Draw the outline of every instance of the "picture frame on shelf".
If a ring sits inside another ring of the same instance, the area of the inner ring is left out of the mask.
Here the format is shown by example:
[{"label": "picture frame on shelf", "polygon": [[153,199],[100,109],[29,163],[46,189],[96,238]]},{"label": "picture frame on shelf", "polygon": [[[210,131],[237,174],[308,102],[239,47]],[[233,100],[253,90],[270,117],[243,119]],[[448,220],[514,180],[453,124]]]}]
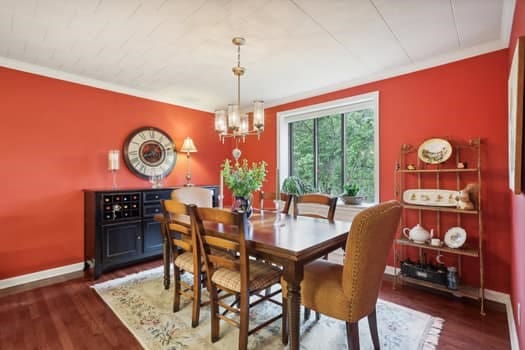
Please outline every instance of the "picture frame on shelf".
[{"label": "picture frame on shelf", "polygon": [[508,158],[509,188],[516,194],[522,193],[522,176],[523,156],[522,152],[523,142],[523,111],[524,89],[525,61],[525,35],[517,39],[508,80]]}]

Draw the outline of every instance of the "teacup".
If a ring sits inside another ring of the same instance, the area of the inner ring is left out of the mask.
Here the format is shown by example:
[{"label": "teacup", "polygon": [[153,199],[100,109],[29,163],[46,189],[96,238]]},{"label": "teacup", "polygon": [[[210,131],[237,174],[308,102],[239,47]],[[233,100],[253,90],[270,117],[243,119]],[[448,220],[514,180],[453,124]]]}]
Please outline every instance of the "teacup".
[{"label": "teacup", "polygon": [[438,238],[432,238],[430,241],[430,245],[435,246],[441,246],[441,240]]}]

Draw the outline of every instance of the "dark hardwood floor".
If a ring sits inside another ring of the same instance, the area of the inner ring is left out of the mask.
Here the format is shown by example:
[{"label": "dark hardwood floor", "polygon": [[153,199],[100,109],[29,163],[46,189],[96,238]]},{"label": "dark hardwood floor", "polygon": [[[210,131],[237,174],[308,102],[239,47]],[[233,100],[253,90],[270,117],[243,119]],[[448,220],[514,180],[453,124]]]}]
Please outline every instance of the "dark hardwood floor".
[{"label": "dark hardwood floor", "polygon": [[[128,330],[90,287],[94,282],[90,277],[81,272],[0,291],[0,350],[15,349],[94,349],[98,350],[111,349],[142,349],[139,344]],[[506,316],[503,306],[488,302],[486,316],[480,316],[478,302],[457,299],[447,295],[438,294],[408,286],[393,291],[391,281],[385,280],[380,293],[380,298],[446,319],[439,341],[438,349],[510,349],[510,344]],[[112,279],[161,265],[162,261],[158,260],[103,274],[96,282]]]}]

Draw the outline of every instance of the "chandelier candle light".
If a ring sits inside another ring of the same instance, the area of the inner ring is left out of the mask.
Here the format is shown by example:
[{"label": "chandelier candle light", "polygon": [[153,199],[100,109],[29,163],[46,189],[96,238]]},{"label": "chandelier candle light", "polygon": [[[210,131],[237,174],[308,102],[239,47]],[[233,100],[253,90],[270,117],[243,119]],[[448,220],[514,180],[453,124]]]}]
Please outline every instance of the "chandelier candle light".
[{"label": "chandelier candle light", "polygon": [[189,187],[192,186],[191,182],[190,161],[190,153],[198,152],[197,151],[197,149],[193,141],[190,137],[186,137],[180,150],[181,153],[186,153],[187,161],[187,170],[185,178],[186,178],[186,182],[185,186]]},{"label": "chandelier candle light", "polygon": [[120,151],[118,150],[109,150],[108,155],[108,170],[112,172],[112,189],[116,189],[117,187],[116,176],[116,172],[119,170],[120,166],[119,159],[120,161]]},{"label": "chandelier candle light", "polygon": [[[240,47],[246,43],[245,39],[241,37],[234,37],[231,42],[237,46],[237,66],[232,68],[233,73],[237,78],[237,104],[229,104],[227,110],[220,109],[215,112],[215,130],[219,135],[220,140],[224,143],[224,139],[230,137],[235,139],[237,151],[237,144],[240,138],[244,143],[246,135],[255,135],[259,138],[264,129],[264,102],[260,100],[253,101],[252,127],[250,130],[250,123],[248,114],[240,113],[240,78],[245,72],[245,68],[240,66]],[[240,157],[240,150],[238,152]]]}]

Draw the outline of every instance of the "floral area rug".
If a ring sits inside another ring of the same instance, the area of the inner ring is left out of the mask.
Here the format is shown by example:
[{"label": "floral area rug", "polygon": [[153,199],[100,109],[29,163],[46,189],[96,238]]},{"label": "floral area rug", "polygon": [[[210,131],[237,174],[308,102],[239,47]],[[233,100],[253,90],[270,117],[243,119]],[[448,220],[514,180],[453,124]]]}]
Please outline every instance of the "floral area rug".
[{"label": "floral area rug", "polygon": [[[220,322],[220,340],[214,343],[210,342],[210,315],[208,306],[202,307],[199,327],[191,328],[191,302],[181,296],[181,311],[172,313],[173,287],[166,291],[163,286],[163,271],[161,267],[117,279],[94,285],[95,290],[137,339],[145,349],[154,350],[196,349],[237,349],[238,330],[223,321]],[[378,299],[377,308],[377,318],[381,348],[387,350],[436,349],[443,320],[424,313]],[[345,323],[322,315],[320,321],[315,321],[315,313],[305,322],[301,321],[301,349],[307,350],[322,349],[347,349]],[[249,336],[248,349],[280,349],[287,348],[281,344],[281,319]],[[259,303],[250,313],[250,328],[257,324],[257,320],[266,320],[279,313],[280,307],[271,303]],[[361,348],[366,350],[373,348],[366,318],[360,321],[359,328]]]}]

